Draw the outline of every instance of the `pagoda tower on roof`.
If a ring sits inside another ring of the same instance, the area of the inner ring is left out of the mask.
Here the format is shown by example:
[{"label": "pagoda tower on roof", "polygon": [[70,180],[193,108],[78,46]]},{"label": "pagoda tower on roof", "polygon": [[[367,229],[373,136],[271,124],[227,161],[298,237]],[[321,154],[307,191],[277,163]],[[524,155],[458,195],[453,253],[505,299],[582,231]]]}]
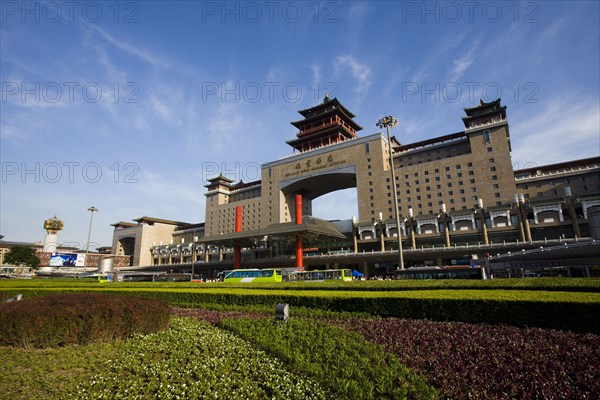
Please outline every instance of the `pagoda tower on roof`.
[{"label": "pagoda tower on roof", "polygon": [[467,115],[462,118],[466,129],[470,129],[506,120],[506,106],[501,106],[500,102],[500,98],[496,99],[496,100],[486,103],[481,99],[478,106],[468,108],[464,108],[464,110]]},{"label": "pagoda tower on roof", "polygon": [[286,142],[296,150],[303,152],[352,139],[357,137],[357,132],[364,129],[352,119],[356,116],[347,109],[336,98],[330,99],[327,94],[322,103],[310,108],[298,111],[305,119],[290,123],[298,129],[297,138]]},{"label": "pagoda tower on roof", "polygon": [[209,183],[204,186],[208,188],[208,191],[220,190],[224,190],[228,191],[231,186],[232,182],[234,181],[220,174],[219,176],[209,179],[208,180]]}]

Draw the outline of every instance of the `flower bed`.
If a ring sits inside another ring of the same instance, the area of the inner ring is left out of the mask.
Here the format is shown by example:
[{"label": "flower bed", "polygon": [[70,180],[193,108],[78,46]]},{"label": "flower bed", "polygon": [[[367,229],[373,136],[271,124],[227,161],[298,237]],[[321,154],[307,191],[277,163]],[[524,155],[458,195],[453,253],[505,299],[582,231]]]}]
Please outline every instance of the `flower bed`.
[{"label": "flower bed", "polygon": [[197,398],[258,399],[268,398],[281,399],[320,399],[328,397],[317,383],[299,374],[292,374],[286,370],[286,366],[232,334],[211,326],[207,323],[188,318],[174,318],[168,331],[138,337],[126,343],[116,359],[110,361],[108,367],[85,383],[79,386],[72,396],[79,399],[126,398],[149,398],[180,399]]},{"label": "flower bed", "polygon": [[390,319],[375,319],[331,320],[332,323],[344,326],[348,330],[362,334],[369,341],[380,344],[397,356],[402,363],[423,373],[431,384],[440,389],[441,395],[447,399],[600,399],[600,336],[591,334],[586,335],[553,330],[504,326],[490,326],[461,323],[448,323],[419,320]]},{"label": "flower bed", "polygon": [[382,347],[366,341],[360,336],[331,325],[307,319],[293,318],[281,326],[269,319],[238,318],[221,320],[221,326],[250,342],[254,343],[261,348],[286,363],[291,370],[297,373],[305,372],[322,386],[326,388],[338,399],[437,399],[437,393],[432,387],[426,384],[424,379],[400,363],[397,358],[384,352]]},{"label": "flower bed", "polygon": [[[370,341],[381,345],[397,356],[401,363],[423,374],[431,385],[439,389],[442,398],[463,399],[593,399],[600,398],[600,336],[544,329],[481,325],[462,323],[435,322],[423,320],[379,319],[335,319],[327,318],[328,322],[360,334]],[[215,324],[223,318],[242,317],[243,313],[197,310],[187,310],[188,315],[210,320]]]}]

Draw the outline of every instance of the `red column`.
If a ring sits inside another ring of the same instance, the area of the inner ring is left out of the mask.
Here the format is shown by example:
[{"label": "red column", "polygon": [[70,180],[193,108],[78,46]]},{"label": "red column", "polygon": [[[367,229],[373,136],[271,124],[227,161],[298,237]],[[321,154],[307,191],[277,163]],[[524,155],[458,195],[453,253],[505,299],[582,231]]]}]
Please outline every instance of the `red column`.
[{"label": "red column", "polygon": [[[236,207],[235,222],[235,232],[241,232],[242,228],[242,209],[241,205]],[[241,245],[237,244],[234,247],[234,269],[239,269],[241,264]]]},{"label": "red column", "polygon": [[295,213],[296,219],[296,224],[302,224],[302,195],[300,194],[296,194],[295,196],[296,210],[296,215]]},{"label": "red column", "polygon": [[[296,239],[296,267],[300,270],[304,270],[303,263],[303,245],[302,238],[299,234]],[[296,212],[296,224],[298,225],[302,224],[302,194],[295,194]]]}]

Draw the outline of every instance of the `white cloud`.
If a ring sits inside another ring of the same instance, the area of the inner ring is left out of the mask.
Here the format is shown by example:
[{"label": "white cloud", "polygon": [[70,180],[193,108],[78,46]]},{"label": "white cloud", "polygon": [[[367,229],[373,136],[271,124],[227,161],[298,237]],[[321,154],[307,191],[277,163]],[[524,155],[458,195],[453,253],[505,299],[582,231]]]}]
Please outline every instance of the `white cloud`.
[{"label": "white cloud", "polygon": [[312,83],[321,83],[321,66],[315,63],[314,63],[310,65],[310,68],[312,72]]},{"label": "white cloud", "polygon": [[458,59],[453,60],[453,69],[451,77],[449,81],[452,82],[456,82],[462,77],[465,72],[471,65],[475,60],[474,53],[476,52],[479,42],[477,41],[465,55]]},{"label": "white cloud", "polygon": [[560,98],[544,103],[544,109],[536,115],[525,113],[522,118],[513,118],[511,125],[511,136],[513,144],[512,158],[516,168],[534,163],[538,165],[548,164],[596,156],[600,155],[600,113],[597,100],[565,96]]},{"label": "white cloud", "polygon": [[95,30],[103,37],[109,42],[116,47],[127,53],[145,61],[150,64],[154,66],[163,67],[169,67],[169,63],[158,56],[153,54],[145,49],[134,45],[129,44],[115,38],[102,29],[95,25],[89,24],[87,25]]},{"label": "white cloud", "polygon": [[370,67],[357,61],[352,55],[343,55],[341,56],[337,56],[334,62],[334,68],[337,74],[341,71],[345,72],[348,69],[355,81],[356,85],[355,91],[359,94],[366,94],[372,83],[371,78],[372,72]]}]

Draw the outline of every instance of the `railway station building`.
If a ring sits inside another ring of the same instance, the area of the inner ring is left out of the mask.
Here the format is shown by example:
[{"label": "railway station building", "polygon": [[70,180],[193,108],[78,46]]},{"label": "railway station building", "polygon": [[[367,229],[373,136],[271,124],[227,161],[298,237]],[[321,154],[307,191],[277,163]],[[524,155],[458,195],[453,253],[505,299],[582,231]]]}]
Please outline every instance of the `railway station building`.
[{"label": "railway station building", "polygon": [[[412,143],[404,143],[393,136],[389,141],[384,133],[358,135],[363,128],[354,121],[355,115],[337,99],[325,97],[322,103],[300,111],[300,118],[292,123],[297,132],[288,142],[292,155],[261,165],[261,180],[250,182],[235,182],[220,174],[207,181],[205,220],[201,230],[183,243],[194,249],[172,254],[172,247],[183,244],[167,240],[140,250],[145,253],[139,265],[197,262],[208,271],[247,267],[271,266],[320,268],[350,266],[374,274],[377,268],[393,269],[397,267],[398,237],[400,233],[407,266],[460,264],[467,260],[495,253],[495,246],[535,246],[538,241],[569,241],[589,237],[588,209],[600,205],[600,156],[513,171],[510,134],[506,108],[499,99],[464,109],[464,130]],[[341,221],[327,221],[312,215],[312,202],[323,195],[348,188],[356,188],[358,214]],[[197,229],[182,223],[173,223],[171,231]],[[395,206],[400,216],[400,227],[396,224]],[[115,226],[115,230],[133,227]]]}]

